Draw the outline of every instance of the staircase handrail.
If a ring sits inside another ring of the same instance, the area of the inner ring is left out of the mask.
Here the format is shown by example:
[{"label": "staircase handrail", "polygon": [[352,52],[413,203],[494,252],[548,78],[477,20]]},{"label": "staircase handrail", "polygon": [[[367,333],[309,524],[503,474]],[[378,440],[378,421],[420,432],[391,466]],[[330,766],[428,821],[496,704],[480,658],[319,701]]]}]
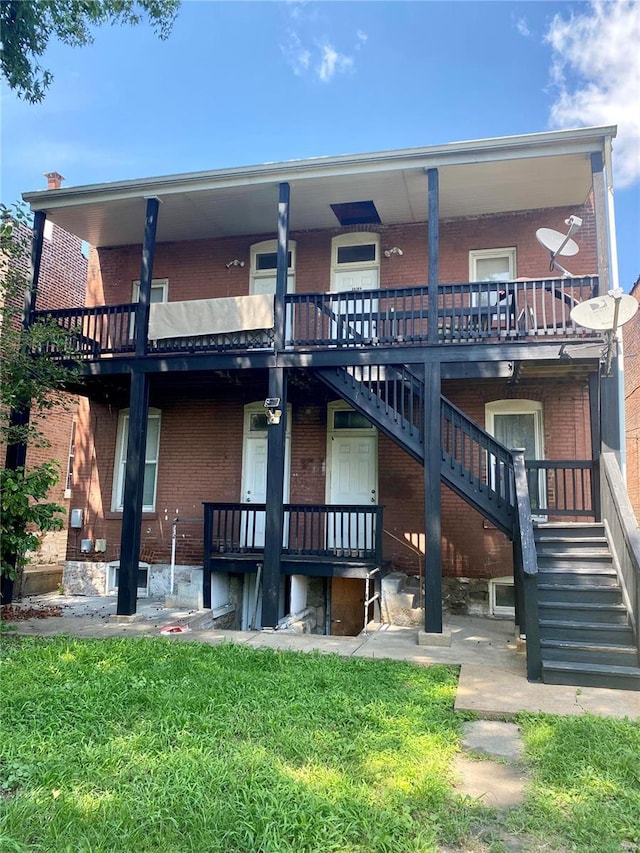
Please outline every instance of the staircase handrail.
[{"label": "staircase handrail", "polygon": [[516,623],[526,636],[527,676],[530,681],[541,680],[542,671],[538,599],[538,567],[531,506],[523,449],[512,450],[516,504],[516,517],[514,533],[514,580],[516,603]]},{"label": "staircase handrail", "polygon": [[613,451],[603,450],[600,457],[601,467],[601,508],[602,518],[610,533],[610,545],[614,558],[620,570],[622,591],[628,607],[637,645],[640,651],[640,529],[632,507],[616,455]]}]

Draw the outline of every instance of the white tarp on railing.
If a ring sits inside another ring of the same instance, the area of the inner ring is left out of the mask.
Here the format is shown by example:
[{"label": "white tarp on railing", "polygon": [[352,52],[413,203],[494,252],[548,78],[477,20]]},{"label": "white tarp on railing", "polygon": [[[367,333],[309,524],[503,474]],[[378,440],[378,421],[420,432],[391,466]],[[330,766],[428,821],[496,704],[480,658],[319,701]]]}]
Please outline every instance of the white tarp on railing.
[{"label": "white tarp on railing", "polygon": [[191,336],[212,335],[229,332],[274,328],[274,296],[266,294],[150,304],[149,336],[150,340]]}]

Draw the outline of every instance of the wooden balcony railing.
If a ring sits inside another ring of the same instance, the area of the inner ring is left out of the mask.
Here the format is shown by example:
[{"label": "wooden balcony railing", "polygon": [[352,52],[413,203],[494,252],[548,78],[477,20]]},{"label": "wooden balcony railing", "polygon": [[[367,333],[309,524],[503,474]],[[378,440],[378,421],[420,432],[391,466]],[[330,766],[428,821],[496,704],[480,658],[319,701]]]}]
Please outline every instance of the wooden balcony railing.
[{"label": "wooden balcony railing", "polygon": [[[286,294],[285,299],[285,346],[290,349],[318,347],[342,348],[400,344],[405,345],[435,343],[443,344],[485,341],[523,340],[556,336],[566,338],[587,338],[595,335],[571,323],[570,314],[572,306],[596,294],[598,279],[594,275],[578,278],[522,280],[513,281],[442,284],[438,286],[437,327],[435,333],[429,329],[429,289],[426,285],[339,293]],[[33,313],[33,320],[47,319],[69,333],[68,345],[61,351],[52,346],[46,353],[52,357],[68,358],[70,349],[77,360],[91,360],[134,352],[135,304],[37,311]],[[147,353],[203,353],[273,349],[274,338],[272,328],[207,335],[186,335],[147,343]]]},{"label": "wooden balcony railing", "polygon": [[586,517],[595,519],[599,518],[599,486],[597,480],[598,464],[593,460],[525,460],[526,471],[532,510],[535,516]]},{"label": "wooden balcony railing", "polygon": [[[284,504],[283,557],[304,557],[381,564],[382,550],[383,507],[375,505],[330,505]],[[262,554],[264,550],[266,504],[205,502],[204,507],[204,566],[210,566],[213,558],[228,558]]]}]

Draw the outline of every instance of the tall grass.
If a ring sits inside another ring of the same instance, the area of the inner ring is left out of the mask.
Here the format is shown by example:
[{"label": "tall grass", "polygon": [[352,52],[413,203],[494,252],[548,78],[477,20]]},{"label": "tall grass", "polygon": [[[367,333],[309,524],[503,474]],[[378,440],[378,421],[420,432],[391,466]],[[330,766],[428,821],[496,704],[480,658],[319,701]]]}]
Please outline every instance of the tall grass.
[{"label": "tall grass", "polygon": [[244,648],[240,645],[209,646],[158,640],[119,639],[98,641],[60,639],[12,641],[2,664],[4,736],[0,748],[4,793],[2,829],[6,850],[87,853],[128,851],[140,853],[304,853],[308,851],[327,853],[414,853],[437,850],[438,840],[462,838],[481,811],[450,794],[449,766],[459,739],[459,720],[452,712],[456,683],[455,669]]}]

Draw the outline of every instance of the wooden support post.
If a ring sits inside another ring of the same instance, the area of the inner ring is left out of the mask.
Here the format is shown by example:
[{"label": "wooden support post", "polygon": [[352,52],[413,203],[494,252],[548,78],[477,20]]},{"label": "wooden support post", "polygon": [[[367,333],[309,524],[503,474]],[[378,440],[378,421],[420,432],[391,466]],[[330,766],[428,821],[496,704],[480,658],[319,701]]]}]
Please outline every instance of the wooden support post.
[{"label": "wooden support post", "polygon": [[[117,615],[132,615],[136,613],[137,597],[137,583],[140,555],[142,514],[149,401],[149,380],[147,374],[134,370],[131,377],[128,438],[123,505],[117,611]],[[147,350],[147,341],[159,203],[156,197],[147,198],[141,265],[139,300],[136,310],[135,333],[135,358],[144,358]]]},{"label": "wooden support post", "polygon": [[596,521],[601,521],[600,492],[600,457],[601,447],[600,424],[600,378],[598,373],[590,373],[589,378],[589,399],[591,446],[591,458],[593,462],[591,477],[591,492],[592,506]]},{"label": "wooden support post", "polygon": [[424,457],[424,509],[425,531],[425,633],[442,633],[442,585],[441,562],[441,485],[440,481],[441,463],[441,383],[440,364],[436,362],[424,362],[424,431],[423,435]]},{"label": "wooden support post", "polygon": [[279,188],[278,222],[277,227],[277,254],[276,287],[274,310],[274,343],[275,351],[278,352],[284,349],[285,333],[285,296],[287,291],[288,271],[289,211],[290,188],[288,183],[282,182]]},{"label": "wooden support post", "polygon": [[278,623],[282,544],[284,527],[283,497],[284,493],[285,449],[287,422],[287,374],[283,368],[271,368],[269,372],[269,398],[279,398],[277,409],[281,412],[279,422],[268,424],[265,538],[263,572],[262,619],[262,627],[276,627]]},{"label": "wooden support post", "polygon": [[437,168],[427,169],[428,181],[428,289],[429,293],[428,312],[428,338],[430,343],[436,343],[438,339],[438,296],[439,274],[439,176]]},{"label": "wooden support post", "polygon": [[[617,343],[612,343],[615,348],[609,376],[603,376],[600,383],[601,441],[604,448],[614,451],[619,462],[623,444],[621,415],[621,404],[622,392]],[[609,242],[607,208],[607,193],[604,170],[604,162],[602,153],[598,152],[591,155],[591,162],[596,232],[597,264],[599,280],[598,295],[607,295],[612,286],[609,259]]]},{"label": "wooden support post", "polygon": [[136,613],[137,595],[137,582],[140,553],[143,497],[147,432],[149,386],[147,374],[135,371],[131,378],[129,424],[123,505],[117,611],[117,615],[132,615]]},{"label": "wooden support post", "polygon": [[154,197],[147,198],[144,236],[143,240],[139,296],[136,312],[135,329],[135,353],[138,358],[146,355],[148,334],[154,259],[155,253],[156,235],[159,205],[159,199]]}]

